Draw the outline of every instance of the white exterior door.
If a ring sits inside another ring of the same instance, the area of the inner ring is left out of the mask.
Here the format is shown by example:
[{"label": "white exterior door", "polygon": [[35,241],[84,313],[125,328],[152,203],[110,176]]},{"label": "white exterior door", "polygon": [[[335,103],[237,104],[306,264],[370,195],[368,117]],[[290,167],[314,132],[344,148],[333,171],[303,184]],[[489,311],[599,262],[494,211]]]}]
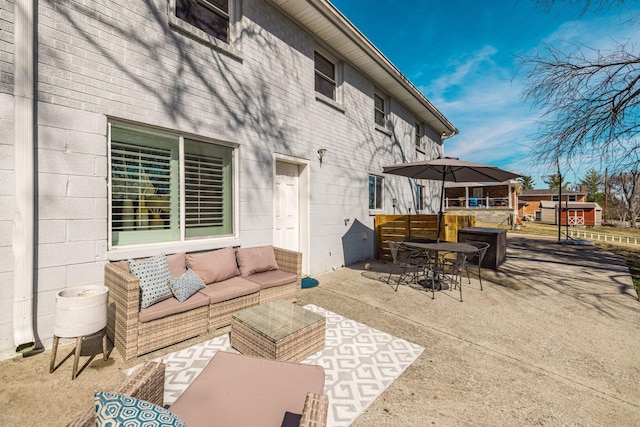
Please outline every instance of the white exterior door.
[{"label": "white exterior door", "polygon": [[276,170],[274,196],[275,222],[274,235],[274,246],[296,251],[300,251],[300,200],[299,169],[299,165],[283,162],[276,162]]}]

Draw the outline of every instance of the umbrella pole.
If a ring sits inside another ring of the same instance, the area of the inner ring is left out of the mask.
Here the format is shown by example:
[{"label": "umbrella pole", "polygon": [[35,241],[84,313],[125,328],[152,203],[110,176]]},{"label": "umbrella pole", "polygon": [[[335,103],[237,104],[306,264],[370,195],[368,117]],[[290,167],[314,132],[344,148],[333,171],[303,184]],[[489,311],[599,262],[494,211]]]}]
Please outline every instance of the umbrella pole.
[{"label": "umbrella pole", "polygon": [[437,226],[437,243],[440,243],[440,238],[442,222],[443,217],[444,199],[445,174],[447,172],[443,172],[442,182],[441,187],[440,207],[438,215]]}]

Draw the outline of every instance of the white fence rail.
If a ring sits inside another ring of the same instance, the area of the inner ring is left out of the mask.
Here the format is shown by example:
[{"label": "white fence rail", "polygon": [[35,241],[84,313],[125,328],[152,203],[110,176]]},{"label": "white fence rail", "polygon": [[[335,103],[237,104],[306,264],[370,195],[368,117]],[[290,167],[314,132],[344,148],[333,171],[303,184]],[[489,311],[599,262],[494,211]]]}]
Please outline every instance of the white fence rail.
[{"label": "white fence rail", "polygon": [[577,238],[621,244],[640,245],[640,237],[615,235],[608,234],[590,231],[570,230],[568,235],[573,238]]}]

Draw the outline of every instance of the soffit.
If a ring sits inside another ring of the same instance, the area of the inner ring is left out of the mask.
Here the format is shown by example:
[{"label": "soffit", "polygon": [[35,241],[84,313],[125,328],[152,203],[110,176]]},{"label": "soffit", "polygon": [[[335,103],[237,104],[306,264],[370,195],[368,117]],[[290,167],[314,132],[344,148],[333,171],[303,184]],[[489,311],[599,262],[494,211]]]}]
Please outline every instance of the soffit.
[{"label": "soffit", "polygon": [[306,28],[333,50],[342,56],[351,64],[384,90],[397,101],[404,105],[419,116],[420,120],[426,122],[439,133],[443,132],[447,135],[457,134],[458,130],[376,47],[343,15],[332,4],[325,0],[270,0],[287,14]]}]

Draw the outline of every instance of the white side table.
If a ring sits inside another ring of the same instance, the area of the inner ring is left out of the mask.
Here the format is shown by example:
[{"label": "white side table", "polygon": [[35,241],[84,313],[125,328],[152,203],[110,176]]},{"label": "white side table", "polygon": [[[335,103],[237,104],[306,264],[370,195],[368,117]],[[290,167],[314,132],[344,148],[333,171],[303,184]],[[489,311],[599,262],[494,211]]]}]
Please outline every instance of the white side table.
[{"label": "white side table", "polygon": [[108,360],[106,335],[108,288],[100,285],[87,285],[78,287],[65,289],[58,292],[56,296],[56,303],[52,352],[50,366],[50,374],[55,368],[55,362],[59,338],[76,338],[76,346],[72,353],[74,353],[74,362],[72,374],[72,380],[76,378],[79,358],[84,337],[101,332],[102,340],[103,360]]}]

